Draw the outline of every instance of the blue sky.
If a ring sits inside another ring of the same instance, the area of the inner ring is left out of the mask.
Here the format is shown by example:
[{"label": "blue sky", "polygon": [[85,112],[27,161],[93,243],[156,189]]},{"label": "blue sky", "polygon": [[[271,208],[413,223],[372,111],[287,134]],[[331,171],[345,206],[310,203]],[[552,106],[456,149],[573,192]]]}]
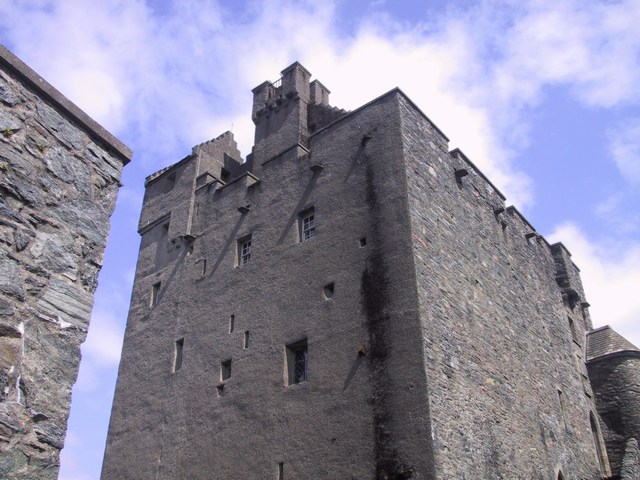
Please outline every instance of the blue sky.
[{"label": "blue sky", "polygon": [[133,160],[126,168],[111,232],[78,381],[73,392],[72,410],[59,479],[66,480],[97,479],[99,474],[139,242],[136,232],[145,176],[188,155],[192,146],[232,129],[244,155],[250,151],[253,137],[250,90],[265,80],[276,80],[281,69],[298,60],[332,91],[331,104],[351,110],[398,85],[451,138],[451,148],[461,148],[550,242],[563,241],[581,270],[595,326],[609,324],[640,347],[640,28],[640,1],[405,1],[325,0],[321,2],[285,1],[182,0],[178,2],[131,0],[18,0],[0,3],[0,41],[57,88],[135,151]]}]

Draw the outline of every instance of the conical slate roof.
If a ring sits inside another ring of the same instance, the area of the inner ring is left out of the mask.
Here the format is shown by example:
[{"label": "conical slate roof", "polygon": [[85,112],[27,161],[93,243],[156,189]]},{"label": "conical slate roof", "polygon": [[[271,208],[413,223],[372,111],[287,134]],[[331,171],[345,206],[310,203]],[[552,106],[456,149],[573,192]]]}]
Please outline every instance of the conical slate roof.
[{"label": "conical slate roof", "polygon": [[640,352],[640,349],[635,346],[630,342],[607,325],[591,331],[587,335],[586,358],[587,362],[610,354],[627,351],[631,351]]}]

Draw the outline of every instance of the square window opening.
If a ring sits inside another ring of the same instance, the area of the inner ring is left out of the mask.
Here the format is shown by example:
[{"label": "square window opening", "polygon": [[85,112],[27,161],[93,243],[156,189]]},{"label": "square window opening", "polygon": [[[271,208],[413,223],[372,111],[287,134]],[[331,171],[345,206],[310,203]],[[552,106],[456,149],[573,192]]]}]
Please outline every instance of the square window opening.
[{"label": "square window opening", "polygon": [[308,380],[308,356],[307,339],[305,339],[286,346],[286,368],[288,381],[288,385],[291,385],[303,382]]}]

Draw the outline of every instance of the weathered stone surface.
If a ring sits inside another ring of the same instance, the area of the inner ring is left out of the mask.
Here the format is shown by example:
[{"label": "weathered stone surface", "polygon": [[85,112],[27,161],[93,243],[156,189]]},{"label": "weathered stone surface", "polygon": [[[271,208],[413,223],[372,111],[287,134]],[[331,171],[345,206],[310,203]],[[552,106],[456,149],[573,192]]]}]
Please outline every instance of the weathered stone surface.
[{"label": "weathered stone surface", "polygon": [[52,479],[57,477],[60,450],[63,446],[72,386],[77,375],[81,345],[86,335],[97,277],[109,226],[109,216],[114,208],[122,165],[128,161],[127,149],[7,51],[0,45],[0,478],[9,480]]},{"label": "weathered stone surface", "polygon": [[63,148],[57,147],[53,147],[48,149],[44,157],[44,160],[48,170],[52,172],[56,177],[74,187],[84,194],[89,194],[91,185],[90,182],[90,175],[89,170],[82,161],[71,155],[67,154]]},{"label": "weathered stone surface", "polygon": [[47,314],[59,320],[63,326],[66,324],[73,324],[83,328],[87,328],[90,316],[92,304],[92,295],[81,288],[75,286],[71,283],[56,278],[52,278],[45,292],[37,302],[38,307]]},{"label": "weathered stone surface", "polygon": [[59,222],[70,225],[75,225],[78,229],[78,233],[82,235],[98,247],[104,248],[106,237],[109,227],[108,219],[109,215],[97,206],[92,200],[86,199],[75,199],[52,207],[50,214],[51,218]]},{"label": "weathered stone surface", "polygon": [[42,268],[51,272],[59,273],[73,280],[77,277],[77,271],[81,258],[80,252],[76,251],[77,248],[73,238],[69,233],[63,232],[57,233],[37,232],[36,237],[29,250],[32,255],[38,262]]},{"label": "weathered stone surface", "polygon": [[7,137],[9,137],[19,130],[22,126],[18,119],[15,118],[0,110],[0,135]]},{"label": "weathered stone surface", "polygon": [[34,236],[33,232],[26,230],[20,230],[14,230],[14,235],[15,249],[19,252],[25,249],[29,244]]},{"label": "weathered stone surface", "polygon": [[14,106],[19,100],[17,95],[15,95],[13,91],[9,86],[6,81],[4,76],[0,75],[0,101],[10,106]]},{"label": "weathered stone surface", "polygon": [[0,293],[15,297],[19,300],[23,300],[25,295],[21,279],[19,263],[11,258],[4,252],[0,251]]},{"label": "weathered stone surface", "polygon": [[13,315],[14,311],[12,306],[11,303],[5,300],[0,298],[0,315]]},{"label": "weathered stone surface", "polygon": [[37,106],[37,119],[44,127],[50,131],[57,140],[66,146],[75,150],[79,150],[83,148],[83,143],[86,136],[83,132],[56,111],[40,101]]}]

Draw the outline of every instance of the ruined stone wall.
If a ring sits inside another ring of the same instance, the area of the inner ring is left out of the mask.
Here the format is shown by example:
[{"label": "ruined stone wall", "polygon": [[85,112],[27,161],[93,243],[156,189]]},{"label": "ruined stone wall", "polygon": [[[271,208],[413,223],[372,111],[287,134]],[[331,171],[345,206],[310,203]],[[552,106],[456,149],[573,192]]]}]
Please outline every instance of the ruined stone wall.
[{"label": "ruined stone wall", "polygon": [[109,218],[114,208],[123,164],[130,158],[131,152],[111,136],[0,45],[0,479],[56,479],[58,472],[60,450],[63,446],[70,403],[71,388],[76,379],[80,357],[80,346],[86,337],[97,279],[109,230]]},{"label": "ruined stone wall", "polygon": [[[417,280],[422,318],[422,338],[429,393],[438,478],[556,478],[560,470],[565,478],[601,478],[589,424],[589,415],[594,408],[579,348],[573,340],[568,321],[568,313],[556,280],[556,266],[549,246],[514,208],[504,209],[504,198],[459,151],[448,152],[446,138],[405,98],[402,113],[407,177]],[[570,315],[583,315],[579,307]],[[578,337],[584,337],[584,326]]]}]

